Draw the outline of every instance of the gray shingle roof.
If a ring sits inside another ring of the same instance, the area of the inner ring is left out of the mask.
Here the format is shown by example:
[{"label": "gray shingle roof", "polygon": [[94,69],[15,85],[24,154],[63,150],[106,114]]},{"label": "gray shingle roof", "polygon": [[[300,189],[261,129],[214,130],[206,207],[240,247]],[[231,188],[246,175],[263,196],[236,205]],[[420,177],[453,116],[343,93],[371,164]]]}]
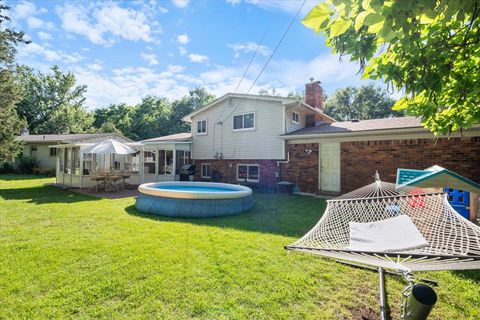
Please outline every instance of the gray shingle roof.
[{"label": "gray shingle roof", "polygon": [[192,138],[192,134],[190,133],[179,133],[177,134],[176,134],[165,136],[158,137],[144,140],[140,141],[142,142],[155,142],[174,141],[190,141]]},{"label": "gray shingle roof", "polygon": [[[71,143],[73,142],[77,142],[99,138],[115,136],[119,136],[118,134],[112,133],[95,133],[93,134],[48,134],[44,135],[40,134],[33,134],[17,136],[16,140],[20,141],[29,142],[50,142],[48,143],[57,142],[62,142],[66,143],[67,142]],[[130,139],[123,137],[127,140],[131,140]]]},{"label": "gray shingle roof", "polygon": [[395,129],[416,128],[423,128],[420,119],[415,117],[400,117],[396,118],[391,118],[377,119],[354,121],[349,121],[337,122],[329,124],[322,123],[322,124],[316,126],[308,127],[283,135],[285,136],[293,136],[323,134],[336,134],[343,133],[347,134],[353,132]]}]

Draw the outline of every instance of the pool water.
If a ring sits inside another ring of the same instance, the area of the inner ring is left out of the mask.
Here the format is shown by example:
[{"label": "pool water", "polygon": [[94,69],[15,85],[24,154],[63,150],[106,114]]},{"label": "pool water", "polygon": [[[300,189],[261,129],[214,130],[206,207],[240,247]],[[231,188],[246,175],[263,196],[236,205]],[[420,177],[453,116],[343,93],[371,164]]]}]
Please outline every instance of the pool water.
[{"label": "pool water", "polygon": [[217,193],[232,192],[237,191],[232,189],[219,187],[201,186],[186,186],[174,185],[170,186],[162,185],[160,186],[152,186],[153,188],[158,189],[165,190],[178,191],[199,192],[213,192]]}]

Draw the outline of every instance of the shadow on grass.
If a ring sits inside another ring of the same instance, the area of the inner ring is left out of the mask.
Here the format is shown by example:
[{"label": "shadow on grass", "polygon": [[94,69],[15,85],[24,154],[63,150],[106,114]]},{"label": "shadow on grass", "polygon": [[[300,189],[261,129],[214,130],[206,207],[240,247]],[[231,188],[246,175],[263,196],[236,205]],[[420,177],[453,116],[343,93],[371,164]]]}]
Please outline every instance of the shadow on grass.
[{"label": "shadow on grass", "polygon": [[100,199],[94,197],[62,190],[61,189],[49,186],[41,186],[37,187],[23,188],[0,189],[0,198],[7,200],[27,200],[28,203],[40,204],[57,203],[71,203],[100,200]]},{"label": "shadow on grass", "polygon": [[232,216],[209,218],[171,218],[147,214],[143,213],[136,209],[134,205],[129,206],[125,210],[128,214],[140,217],[161,221],[168,221],[183,222],[198,225],[202,225],[236,229],[240,230],[276,234],[297,238],[302,236],[314,226],[320,218],[325,209],[326,202],[320,199],[304,196],[283,196],[271,194],[266,194],[256,193],[254,196],[255,204],[253,208],[247,212]]},{"label": "shadow on grass", "polygon": [[461,271],[453,271],[452,273],[457,276],[464,279],[471,280],[478,284],[480,284],[480,270],[463,270]]},{"label": "shadow on grass", "polygon": [[54,177],[49,176],[35,175],[15,174],[0,174],[0,180],[11,181],[31,180],[40,179],[50,178],[54,179]]}]

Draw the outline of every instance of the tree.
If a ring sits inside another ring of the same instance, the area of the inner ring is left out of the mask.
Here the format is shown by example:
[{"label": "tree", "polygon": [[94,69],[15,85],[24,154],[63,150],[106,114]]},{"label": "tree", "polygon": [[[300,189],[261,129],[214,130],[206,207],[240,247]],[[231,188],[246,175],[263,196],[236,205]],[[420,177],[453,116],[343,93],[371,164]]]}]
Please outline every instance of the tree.
[{"label": "tree", "polygon": [[84,85],[76,85],[76,80],[74,74],[70,72],[63,73],[57,66],[53,66],[50,74],[46,74],[39,72],[34,72],[30,67],[23,67],[20,76],[20,83],[22,84],[23,98],[17,105],[17,110],[20,116],[26,119],[29,128],[32,133],[41,134],[59,134],[82,133],[92,131],[93,116],[84,106],[87,87]]},{"label": "tree", "polygon": [[325,113],[338,120],[347,120],[358,119],[362,120],[371,119],[393,117],[403,116],[405,112],[392,110],[395,100],[391,99],[385,91],[372,85],[368,85],[357,88],[349,87],[336,90],[334,94],[325,101]]},{"label": "tree", "polygon": [[480,30],[479,25],[480,1],[428,0],[402,1],[398,0],[327,0],[313,8],[303,20],[304,25],[326,35],[327,45],[331,46],[334,52],[359,62],[364,78],[381,79],[398,90],[404,90],[406,95],[394,105],[397,110],[406,110],[408,114],[422,117],[423,124],[437,134],[445,134],[466,128],[480,122]]},{"label": "tree", "polygon": [[132,134],[135,135],[136,139],[146,139],[165,135],[169,134],[169,130],[171,107],[170,102],[165,98],[163,98],[148,96],[143,98],[140,104],[136,106],[132,124]]},{"label": "tree", "polygon": [[112,132],[121,133],[126,136],[132,139],[136,139],[136,135],[132,131],[133,118],[135,114],[135,107],[123,103],[119,104],[112,104],[107,107],[103,108],[96,109],[94,112],[94,121],[93,125],[98,130],[105,133]]},{"label": "tree", "polygon": [[9,7],[0,4],[0,125],[0,163],[7,161],[12,161],[20,151],[21,144],[14,140],[20,131],[25,124],[20,118],[17,113],[15,106],[21,97],[19,87],[15,80],[15,75],[16,71],[15,62],[16,46],[20,43],[29,43],[23,38],[25,33],[15,31],[8,28],[4,25],[11,19],[5,14]]},{"label": "tree", "polygon": [[182,120],[184,117],[197,109],[209,103],[216,98],[203,87],[199,87],[189,91],[189,95],[185,96],[180,99],[173,102],[172,107],[172,111],[170,117],[170,126],[169,134],[173,134],[182,132],[186,132],[190,131],[190,125]]}]

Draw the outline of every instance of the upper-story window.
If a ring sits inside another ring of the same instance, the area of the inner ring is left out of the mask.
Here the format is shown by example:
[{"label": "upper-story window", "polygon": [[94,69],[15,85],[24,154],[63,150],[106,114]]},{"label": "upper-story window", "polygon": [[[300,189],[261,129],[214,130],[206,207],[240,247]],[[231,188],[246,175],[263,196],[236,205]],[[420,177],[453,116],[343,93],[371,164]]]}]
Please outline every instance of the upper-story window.
[{"label": "upper-story window", "polygon": [[233,129],[236,130],[251,129],[255,128],[255,114],[253,113],[245,113],[247,114],[236,115],[234,116],[233,121]]},{"label": "upper-story window", "polygon": [[299,123],[299,114],[295,112],[292,112],[292,122],[295,123]]},{"label": "upper-story window", "polygon": [[197,121],[197,134],[199,135],[203,135],[207,134],[207,120],[205,119],[206,120],[201,120]]}]

